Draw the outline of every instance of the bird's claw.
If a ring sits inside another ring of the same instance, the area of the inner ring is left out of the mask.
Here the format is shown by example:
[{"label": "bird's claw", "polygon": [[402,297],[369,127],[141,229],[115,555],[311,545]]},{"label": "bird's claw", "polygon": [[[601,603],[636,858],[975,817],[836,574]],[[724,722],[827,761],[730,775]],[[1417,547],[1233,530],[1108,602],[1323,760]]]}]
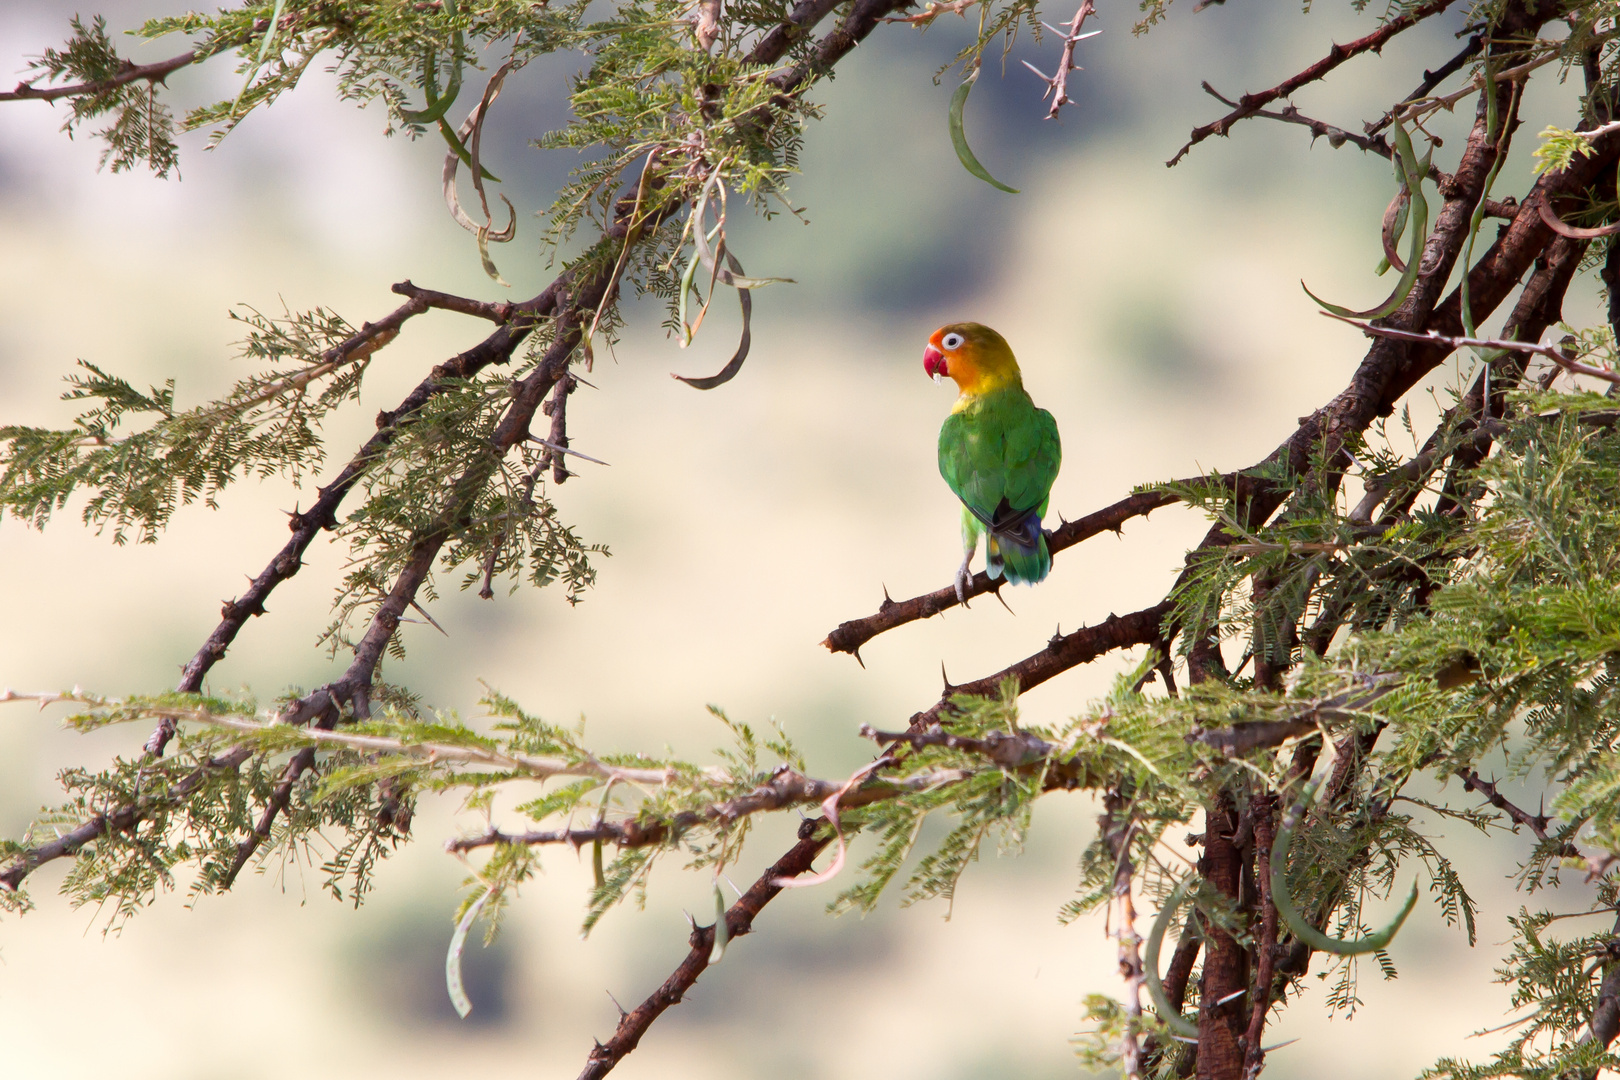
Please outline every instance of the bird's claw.
[{"label": "bird's claw", "polygon": [[964,567],[958,571],[955,581],[955,591],[959,602],[962,606],[967,607],[967,591],[971,583],[971,573]]}]

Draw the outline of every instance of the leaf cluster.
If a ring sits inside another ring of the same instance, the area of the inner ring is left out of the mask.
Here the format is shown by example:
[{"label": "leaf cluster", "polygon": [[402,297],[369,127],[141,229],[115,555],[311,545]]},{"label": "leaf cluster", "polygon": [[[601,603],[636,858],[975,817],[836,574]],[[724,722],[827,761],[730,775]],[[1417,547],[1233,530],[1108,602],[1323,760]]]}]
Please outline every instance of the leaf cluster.
[{"label": "leaf cluster", "polygon": [[217,400],[188,410],[176,407],[174,380],[142,392],[127,380],[80,360],[81,374],[70,376],[63,400],[84,405],[71,427],[59,429],[13,425],[0,426],[0,509],[39,528],[81,491],[88,495],[81,519],[99,530],[111,525],[115,542],[122,543],[132,534],[142,542],[154,542],[177,508],[197,500],[215,508],[218,493],[240,475],[284,476],[298,482],[325,460],[320,425],[333,410],[358,399],[371,348],[344,353],[339,346],[356,332],[343,318],[323,309],[268,317],[250,308],[232,314],[248,330],[238,349],[241,358],[264,366]]}]

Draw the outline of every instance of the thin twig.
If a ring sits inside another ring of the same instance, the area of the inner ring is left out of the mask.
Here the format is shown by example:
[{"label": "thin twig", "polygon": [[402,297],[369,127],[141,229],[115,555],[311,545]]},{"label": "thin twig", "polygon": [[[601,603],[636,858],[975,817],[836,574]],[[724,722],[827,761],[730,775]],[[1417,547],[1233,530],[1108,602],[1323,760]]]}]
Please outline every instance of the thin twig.
[{"label": "thin twig", "polygon": [[[1542,843],[1548,843],[1553,839],[1546,829],[1552,819],[1544,814],[1531,814],[1516,805],[1500,794],[1496,783],[1484,780],[1476,770],[1459,768],[1454,772],[1463,782],[1465,790],[1482,794],[1490,805],[1506,813],[1514,822],[1525,827]],[[1564,842],[1560,845],[1559,854],[1569,857],[1577,857],[1579,853],[1572,843]]]},{"label": "thin twig", "polygon": [[1140,645],[1151,645],[1163,640],[1162,623],[1172,607],[1168,600],[1123,616],[1112,615],[1097,625],[1083,628],[1067,635],[1054,635],[1044,649],[991,675],[965,683],[946,686],[939,703],[911,717],[911,729],[925,729],[948,715],[951,698],[958,695],[989,696],[996,694],[1007,679],[1017,679],[1021,694],[1064,672],[1114,651]]},{"label": "thin twig", "polygon": [[[493,827],[479,834],[446,841],[445,850],[454,854],[499,844],[545,845],[568,844],[577,847],[598,841],[609,841],[621,848],[636,848],[663,844],[702,824],[723,827],[755,814],[825,802],[831,795],[840,795],[839,805],[846,809],[884,802],[913,792],[934,790],[959,784],[977,775],[969,770],[930,768],[908,776],[891,779],[861,776],[853,786],[848,780],[829,780],[807,777],[783,765],[765,782],[744,795],[661,818],[641,815],[622,821],[599,821],[588,827],[508,833]],[[1075,770],[1057,763],[1042,780],[1054,790],[1074,788]],[[661,784],[678,783],[683,779],[672,770],[662,776]],[[621,779],[645,781],[626,773]],[[1038,758],[1030,767],[1044,763]]]},{"label": "thin twig", "polygon": [[[1330,124],[1306,116],[1290,103],[1280,111],[1258,110],[1250,114],[1259,117],[1304,126],[1310,129],[1314,137],[1326,137],[1335,149],[1348,142],[1366,151],[1375,153],[1387,159],[1392,157],[1393,150],[1382,137],[1371,137],[1355,134]],[[1240,103],[1225,97],[1215,90],[1209,82],[1205,81],[1200,84],[1206,93],[1232,108],[1241,108]]]},{"label": "thin twig", "polygon": [[[1475,34],[1461,51],[1439,67],[1431,71],[1425,70],[1423,79],[1414,90],[1403,98],[1401,104],[1425,97],[1443,81],[1458,70],[1471,58],[1481,50],[1484,40],[1484,34]],[[1392,122],[1401,106],[1397,105],[1384,114],[1378,121],[1364,123],[1364,131],[1369,135],[1376,135]]]},{"label": "thin twig", "polygon": [[1113,910],[1110,914],[1112,936],[1116,939],[1119,971],[1126,984],[1125,1006],[1126,1020],[1121,1049],[1121,1075],[1129,1080],[1141,1080],[1143,1050],[1141,1041],[1142,1011],[1141,997],[1144,987],[1144,969],[1140,946],[1142,941],[1135,928],[1136,915],[1132,893],[1134,868],[1130,855],[1130,846],[1137,824],[1132,813],[1135,804],[1116,789],[1107,794],[1099,824],[1108,851],[1114,857],[1115,867],[1111,890]]},{"label": "thin twig", "polygon": [[1465,348],[1518,351],[1541,356],[1553,361],[1559,367],[1572,374],[1588,376],[1620,385],[1620,372],[1579,363],[1564,354],[1561,346],[1497,338],[1486,339],[1444,335],[1434,330],[1418,333],[1373,325],[1327,312],[1320,313],[1356,326],[1369,336],[1444,345],[1452,349]]},{"label": "thin twig", "polygon": [[925,730],[910,729],[904,732],[882,732],[863,724],[858,731],[860,735],[886,745],[904,741],[915,750],[927,746],[938,746],[981,754],[1008,769],[1022,768],[1050,756],[1055,749],[1052,745],[1033,735],[1022,732],[991,732],[983,739],[954,735],[936,724]]},{"label": "thin twig", "polygon": [[[205,708],[168,705],[129,706],[126,702],[76,691],[64,693],[15,692],[9,689],[0,694],[0,703],[27,701],[44,704],[73,703],[93,708],[113,710],[130,707],[133,715],[166,716],[178,722],[191,722],[294,745],[333,746],[363,751],[393,753],[420,757],[433,761],[451,761],[513,771],[539,779],[561,776],[579,776],[651,785],[676,783],[678,770],[622,767],[607,764],[587,755],[577,760],[496,751],[482,746],[432,741],[416,741],[288,723],[286,713],[269,722],[251,717],[213,712]],[[716,769],[699,774],[717,782],[725,777]],[[320,693],[335,697],[329,689]]]},{"label": "thin twig", "polygon": [[984,0],[949,0],[943,3],[938,0],[929,0],[923,12],[907,16],[887,16],[881,20],[886,23],[906,23],[922,27],[928,26],[939,16],[947,14],[955,14],[965,18],[966,11]]}]

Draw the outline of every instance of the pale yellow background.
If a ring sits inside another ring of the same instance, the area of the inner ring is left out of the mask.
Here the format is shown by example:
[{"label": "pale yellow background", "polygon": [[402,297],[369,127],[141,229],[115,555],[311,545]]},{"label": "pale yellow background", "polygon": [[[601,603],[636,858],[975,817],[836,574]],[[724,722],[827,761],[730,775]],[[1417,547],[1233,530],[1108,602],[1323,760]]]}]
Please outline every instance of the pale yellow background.
[{"label": "pale yellow background", "polygon": [[[869,755],[857,725],[897,726],[937,697],[941,666],[957,681],[989,673],[1037,649],[1050,634],[1156,601],[1205,522],[1173,508],[1061,556],[1048,583],[1007,592],[1015,617],[990,600],[873,641],[861,667],[816,645],[837,622],[947,582],[958,557],[957,508],[934,470],[934,436],[951,394],[923,378],[919,353],[935,325],[968,316],[1002,328],[1022,359],[1030,391],[1058,417],[1067,457],[1051,506],[1072,519],[1146,481],[1254,463],[1346,381],[1362,350],[1355,333],[1322,321],[1298,281],[1347,304],[1375,301],[1390,284],[1371,275],[1388,165],[1255,120],[1164,169],[1189,127],[1218,114],[1200,78],[1229,94],[1268,85],[1374,24],[1370,18],[1235,1],[1132,39],[1130,6],[1105,3],[1061,122],[1042,122],[1037,82],[1014,63],[1000,84],[989,69],[968,111],[979,156],[1023,194],[1003,196],[967,177],[951,155],[934,67],[968,32],[960,22],[879,31],[819,94],[829,114],[809,135],[796,194],[813,224],[783,219],[738,230],[749,271],[799,279],[757,294],[754,354],[734,384],[704,395],[668,378],[717,370],[731,350],[736,317],[726,310],[686,353],[661,334],[654,304],[630,306],[631,330],[570,408],[575,446],[605,461],[553,493],[565,519],[614,551],[582,606],[570,610],[557,590],[484,602],[446,582],[433,614],[449,633],[408,626],[409,659],[390,674],[473,719],[482,679],[555,722],[586,715],[595,745],[703,755],[722,738],[706,702],[758,726],[783,723],[823,776],[845,774]],[[645,997],[686,951],[683,909],[708,914],[707,879],[662,869],[646,912],[615,910],[587,943],[576,935],[589,871],[568,851],[549,852],[506,929],[507,987],[499,1023],[444,1021],[441,959],[463,870],[439,845],[480,820],[426,804],[412,845],[380,869],[378,895],[358,912],[321,894],[318,872],[292,866],[186,908],[185,882],[114,936],[55,894],[64,863],[29,879],[39,910],[0,927],[0,1074],[21,1080],[489,1075],[571,1077],[625,1005]],[[4,422],[68,423],[59,380],[81,356],[144,385],[175,377],[182,407],[227,387],[239,371],[227,309],[329,306],[356,323],[391,311],[396,279],[493,299],[532,296],[547,279],[531,216],[496,257],[513,290],[493,286],[439,201],[436,147],[380,138],[383,115],[337,102],[321,74],[209,153],[185,138],[180,182],[96,173],[96,144],[57,135],[60,112],[35,103],[0,107],[0,409]],[[939,904],[834,921],[820,912],[833,889],[784,896],[619,1069],[621,1077],[883,1077],[887,1080],[1068,1076],[1082,995],[1120,990],[1100,917],[1058,926],[1096,810],[1088,796],[1053,796],[1041,808],[1027,854],[972,867],[947,922]],[[182,509],[160,545],[117,547],[79,527],[75,505],[42,533],[0,524],[0,686],[122,693],[168,687],[230,598],[285,539],[282,512],[309,495],[252,480],[225,491],[222,510]],[[1325,1021],[1317,987],[1275,1027],[1271,1076],[1410,1076],[1443,1053],[1485,1055],[1491,1041],[1463,1036],[1504,1019],[1506,992],[1490,984],[1491,952],[1516,904],[1497,873],[1481,869],[1467,879],[1485,904],[1480,949],[1470,952],[1427,899],[1391,951],[1403,977],[1384,984],[1369,970],[1357,1019]],[[210,677],[216,690],[314,685],[340,669],[314,647],[344,554],[322,539]],[[0,825],[13,837],[54,793],[53,771],[133,751],[145,732],[61,733],[58,711],[0,713]],[[438,312],[418,319],[371,367],[363,407],[333,426],[330,446],[339,459],[431,364],[481,338],[484,325]],[[490,155],[526,214],[543,205],[569,160],[523,146],[561,114],[560,69],[503,98]],[[1455,48],[1440,25],[1346,67],[1341,86],[1301,94],[1300,105],[1353,128]],[[73,5],[51,1],[0,8],[0,81],[64,33]],[[1025,698],[1031,721],[1059,721],[1105,690],[1127,656],[1067,674]],[[233,95],[240,78],[219,66],[172,79],[183,101]],[[785,844],[789,820],[763,828],[733,878],[743,885]],[[1522,139],[1565,112],[1549,95],[1532,99]],[[1024,37],[1015,56],[1052,68],[1057,48]],[[168,41],[136,48],[143,62],[181,50]],[[136,4],[113,5],[114,29],[130,26]],[[1499,190],[1522,191],[1526,170],[1515,165]],[[1411,405],[1421,419],[1438,408],[1425,389]],[[1529,851],[1509,839],[1498,861]]]}]

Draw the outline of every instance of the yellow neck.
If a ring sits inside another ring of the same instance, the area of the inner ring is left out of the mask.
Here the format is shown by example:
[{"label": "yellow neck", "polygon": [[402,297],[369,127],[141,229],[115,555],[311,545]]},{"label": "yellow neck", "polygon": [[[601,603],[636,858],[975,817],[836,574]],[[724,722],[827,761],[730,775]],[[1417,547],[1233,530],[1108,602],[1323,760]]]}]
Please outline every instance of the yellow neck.
[{"label": "yellow neck", "polygon": [[976,399],[986,395],[1022,383],[1018,371],[988,370],[976,365],[951,375],[961,391],[952,411],[960,411],[968,407]]}]

